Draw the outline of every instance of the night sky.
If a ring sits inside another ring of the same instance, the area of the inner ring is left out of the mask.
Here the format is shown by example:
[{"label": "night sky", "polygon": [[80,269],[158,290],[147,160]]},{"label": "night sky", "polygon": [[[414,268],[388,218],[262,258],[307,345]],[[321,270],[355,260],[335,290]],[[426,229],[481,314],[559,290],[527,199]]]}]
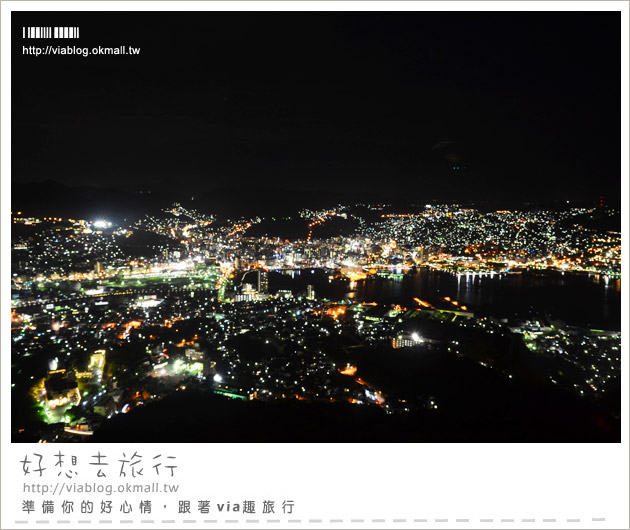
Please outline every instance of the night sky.
[{"label": "night sky", "polygon": [[[620,13],[208,13],[14,13],[12,72],[12,181],[19,182],[54,180],[66,185],[86,185],[136,190],[181,190],[194,192],[232,186],[278,187],[299,190],[363,191],[387,197],[570,199],[618,198],[620,191]],[[22,56],[22,45],[140,46],[140,56]],[[80,40],[22,41],[22,25],[81,26]]]}]

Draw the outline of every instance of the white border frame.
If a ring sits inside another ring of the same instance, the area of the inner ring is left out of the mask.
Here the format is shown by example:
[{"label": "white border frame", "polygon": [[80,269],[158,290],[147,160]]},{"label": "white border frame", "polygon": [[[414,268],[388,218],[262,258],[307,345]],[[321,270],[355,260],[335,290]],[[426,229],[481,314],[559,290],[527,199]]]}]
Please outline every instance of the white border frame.
[{"label": "white border frame", "polygon": [[[395,518],[407,519],[395,527],[513,528],[521,526],[524,518],[535,518],[536,522],[525,525],[529,528],[628,528],[629,469],[628,446],[628,290],[622,290],[622,442],[617,444],[306,444],[206,444],[203,450],[217,456],[208,462],[205,473],[199,472],[202,465],[194,459],[202,451],[193,444],[172,444],[167,450],[177,453],[181,470],[187,474],[186,495],[195,500],[197,491],[217,501],[270,498],[294,498],[300,527],[390,528]],[[544,11],[622,11],[622,136],[622,252],[623,276],[628,274],[628,139],[628,2],[607,1],[504,2],[324,1],[157,2],[5,1],[1,2],[2,76],[0,219],[1,250],[0,315],[2,363],[1,388],[2,528],[25,528],[15,524],[21,481],[19,460],[35,449],[27,444],[10,444],[10,298],[9,294],[10,246],[11,104],[10,11],[132,11]],[[124,451],[154,452],[154,444],[108,444],[104,450],[120,453]],[[43,448],[51,454],[62,448],[87,457],[96,447],[84,445],[56,444]],[[370,462],[369,474],[339,464],[346,461]],[[296,527],[297,523],[284,522],[270,527]],[[70,524],[70,528],[102,526],[97,523],[88,525]],[[371,522],[373,518],[386,518],[386,525]],[[343,524],[329,523],[329,518],[343,518]],[[351,524],[353,518],[365,519],[363,524]],[[310,518],[323,519],[322,523],[309,523]],[[226,516],[209,515],[220,522]],[[427,523],[415,522],[416,518],[427,518]],[[555,523],[543,522],[544,518],[555,518]],[[212,477],[221,477],[220,488]],[[572,518],[580,518],[580,523],[568,522]],[[352,475],[354,481],[339,480]],[[493,524],[480,521],[492,517]],[[307,460],[299,460],[299,455],[308,455]],[[437,522],[441,518],[449,520],[447,524]],[[153,527],[165,527],[158,520]],[[270,526],[259,516],[262,526]],[[604,516],[605,521],[591,521]],[[457,522],[458,517],[470,522]]]}]

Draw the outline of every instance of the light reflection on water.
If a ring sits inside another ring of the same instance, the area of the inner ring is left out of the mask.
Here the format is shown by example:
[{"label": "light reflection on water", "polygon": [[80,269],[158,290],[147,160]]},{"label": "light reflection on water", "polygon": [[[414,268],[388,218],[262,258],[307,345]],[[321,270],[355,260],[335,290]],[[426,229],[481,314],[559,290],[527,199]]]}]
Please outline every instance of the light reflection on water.
[{"label": "light reflection on water", "polygon": [[[551,271],[527,272],[520,274],[458,275],[422,269],[414,274],[408,274],[395,279],[379,278],[353,282],[337,278],[329,282],[328,274],[317,270],[316,274],[302,275],[302,279],[314,284],[317,296],[337,300],[346,299],[350,300],[414,306],[413,297],[433,301],[448,296],[467,306],[499,317],[516,316],[525,316],[532,310],[576,325],[615,330],[620,329],[621,309],[621,280],[602,275]],[[299,290],[300,285],[290,285],[294,291]],[[296,274],[292,282],[299,283],[300,279]]]}]

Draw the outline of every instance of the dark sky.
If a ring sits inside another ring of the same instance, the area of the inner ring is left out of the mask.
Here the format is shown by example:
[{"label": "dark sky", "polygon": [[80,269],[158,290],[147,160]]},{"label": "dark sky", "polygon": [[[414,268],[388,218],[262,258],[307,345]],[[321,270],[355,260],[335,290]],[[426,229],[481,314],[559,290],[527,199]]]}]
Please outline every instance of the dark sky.
[{"label": "dark sky", "polygon": [[[204,13],[14,13],[12,72],[13,182],[55,180],[70,185],[87,184],[131,189],[194,190],[253,185],[312,190],[368,191],[381,195],[459,197],[585,198],[620,195],[620,13]],[[140,56],[23,56],[22,45],[140,46]],[[22,25],[80,26],[81,38],[76,40],[22,41]]]}]

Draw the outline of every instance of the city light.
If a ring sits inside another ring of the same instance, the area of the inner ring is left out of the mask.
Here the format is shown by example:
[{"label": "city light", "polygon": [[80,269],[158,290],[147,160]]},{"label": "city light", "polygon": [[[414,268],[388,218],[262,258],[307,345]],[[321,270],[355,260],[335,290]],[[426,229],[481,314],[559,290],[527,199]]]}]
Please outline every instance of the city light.
[{"label": "city light", "polygon": [[[95,231],[109,227],[109,221],[72,221],[63,232],[56,217],[46,223],[39,236],[15,242],[15,252],[29,252],[12,275],[11,330],[14,360],[24,371],[43,346],[56,352],[46,372],[33,379],[29,398],[36,402],[46,423],[65,422],[64,437],[84,436],[118,413],[134,415],[136,408],[182,390],[210,392],[220,398],[271,403],[284,400],[349,404],[353,407],[380,407],[390,415],[439,410],[435,399],[426,399],[412,383],[399,390],[396,378],[382,378],[373,364],[378,357],[394,364],[404,379],[406,361],[468,357],[473,364],[502,375],[493,340],[520,337],[527,353],[571,363],[571,376],[554,373],[539,376],[583,399],[595,399],[612,391],[619,376],[620,333],[571,326],[539,316],[537,321],[521,311],[515,322],[493,316],[474,290],[484,290],[487,281],[508,285],[513,277],[526,282],[540,274],[590,274],[586,280],[614,294],[620,289],[620,234],[585,230],[569,223],[576,216],[589,215],[589,209],[481,212],[456,205],[436,205],[416,212],[389,212],[386,205],[374,206],[378,220],[367,221],[360,216],[361,207],[345,206],[320,211],[302,210],[298,219],[307,229],[302,238],[291,240],[250,234],[263,218],[226,221],[176,206],[163,217],[146,217],[112,233]],[[135,233],[151,233],[169,244],[146,248],[142,256],[126,254],[119,243]],[[316,237],[332,219],[359,219],[355,233],[324,238]],[[87,418],[73,418],[68,412],[79,405]],[[46,261],[52,255],[65,256],[68,260]]]}]

